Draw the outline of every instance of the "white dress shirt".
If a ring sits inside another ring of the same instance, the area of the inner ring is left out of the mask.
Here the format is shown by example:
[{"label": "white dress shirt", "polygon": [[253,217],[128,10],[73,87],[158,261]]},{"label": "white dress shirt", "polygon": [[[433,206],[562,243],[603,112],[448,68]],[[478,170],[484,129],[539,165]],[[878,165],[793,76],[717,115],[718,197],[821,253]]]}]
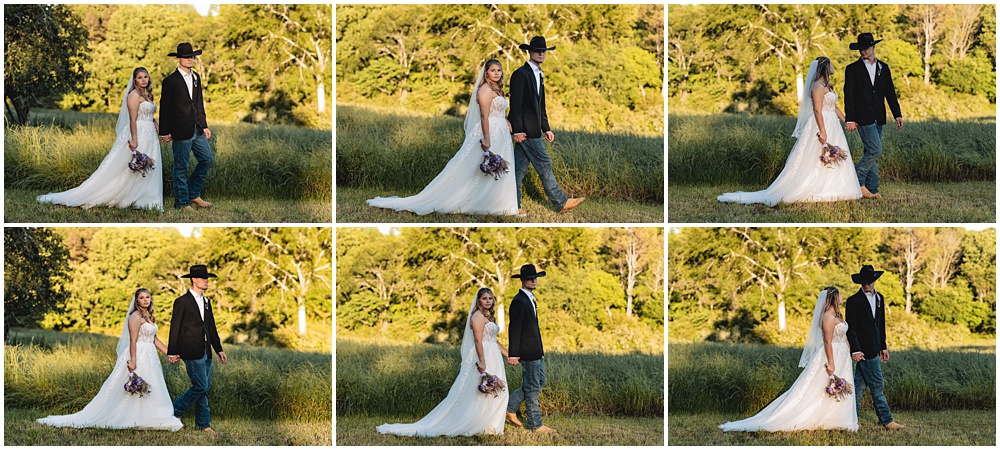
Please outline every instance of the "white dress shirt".
[{"label": "white dress shirt", "polygon": [[204,322],[204,313],[206,298],[201,294],[199,294],[192,290],[189,291],[195,299],[198,306],[198,310],[201,317]]},{"label": "white dress shirt", "polygon": [[526,294],[529,298],[531,302],[531,305],[533,309],[533,313],[537,316],[536,303],[535,304],[536,300],[535,297],[532,292],[523,288],[519,289]]},{"label": "white dress shirt", "polygon": [[865,66],[868,72],[872,86],[875,84],[876,70],[878,63],[877,58],[874,63],[870,63],[866,58],[862,58]]},{"label": "white dress shirt", "polygon": [[190,99],[193,99],[193,93],[194,75],[193,71],[186,71],[182,69],[178,68],[178,71],[182,76],[184,80],[187,87]]},{"label": "white dress shirt", "polygon": [[865,295],[869,303],[871,310],[873,319],[875,318],[876,306],[876,293],[873,288],[872,293],[865,292]]},{"label": "white dress shirt", "polygon": [[528,62],[533,71],[535,77],[536,85],[536,92],[540,97],[541,93],[541,82],[542,72],[539,66],[537,66],[534,62],[529,60]]}]

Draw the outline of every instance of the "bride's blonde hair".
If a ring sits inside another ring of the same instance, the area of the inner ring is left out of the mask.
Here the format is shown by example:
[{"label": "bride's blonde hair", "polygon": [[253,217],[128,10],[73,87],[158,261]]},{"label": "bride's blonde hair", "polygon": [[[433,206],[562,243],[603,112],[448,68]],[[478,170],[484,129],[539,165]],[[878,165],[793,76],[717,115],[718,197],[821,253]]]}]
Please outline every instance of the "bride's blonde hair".
[{"label": "bride's blonde hair", "polygon": [[[494,58],[491,58],[484,63],[483,70],[483,79],[480,86],[486,85],[500,96],[505,96],[503,78],[504,80],[503,71],[503,67],[500,61]],[[494,65],[499,66],[501,71],[501,76],[499,81],[495,83],[489,80],[485,73]]]},{"label": "bride's blonde hair", "polygon": [[830,286],[824,289],[827,293],[827,301],[825,309],[833,308],[834,316],[843,321],[843,318],[840,308],[842,301],[842,297],[838,288],[834,286]]},{"label": "bride's blonde hair", "polygon": [[814,76],[814,82],[823,79],[823,85],[829,87],[830,83],[829,81],[829,77],[831,70],[832,63],[830,59],[824,56],[821,56],[816,59],[817,65],[816,73]]}]

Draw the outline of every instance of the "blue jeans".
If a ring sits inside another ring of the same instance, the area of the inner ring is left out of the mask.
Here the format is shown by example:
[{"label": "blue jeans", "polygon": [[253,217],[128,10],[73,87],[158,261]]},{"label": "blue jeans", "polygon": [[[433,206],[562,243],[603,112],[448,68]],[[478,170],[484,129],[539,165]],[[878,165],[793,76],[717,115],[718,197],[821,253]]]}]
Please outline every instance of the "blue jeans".
[{"label": "blue jeans", "polygon": [[860,415],[862,396],[866,388],[870,389],[873,402],[880,424],[885,425],[893,421],[891,413],[885,396],[883,391],[884,387],[884,381],[878,358],[857,361],[854,378],[855,386],[856,406],[859,417]]},{"label": "blue jeans", "polygon": [[521,208],[522,188],[523,179],[528,170],[529,163],[534,166],[538,173],[547,197],[557,211],[564,207],[568,199],[560,187],[553,173],[551,160],[546,151],[542,138],[530,138],[515,144],[514,152],[517,199],[518,207]]},{"label": "blue jeans", "polygon": [[872,193],[878,193],[879,183],[878,164],[877,160],[883,150],[882,144],[883,126],[873,122],[873,124],[857,127],[864,146],[864,152],[862,157],[855,166],[858,180],[861,186],[865,187]]},{"label": "blue jeans", "polygon": [[[206,176],[214,161],[208,142],[204,134],[196,133],[190,140],[172,141],[172,147],[174,160],[173,171],[173,184],[174,208],[182,208],[190,205],[190,200],[201,197],[201,192]],[[197,163],[190,178],[187,174],[190,156],[193,151]]]},{"label": "blue jeans", "polygon": [[208,398],[212,369],[212,358],[210,354],[211,349],[206,348],[204,357],[197,360],[183,360],[192,386],[173,402],[174,416],[180,418],[193,404],[195,408],[195,425],[200,430],[210,427],[210,412]]},{"label": "blue jeans", "polygon": [[521,361],[522,369],[522,387],[510,394],[508,403],[507,412],[513,413],[517,413],[522,403],[525,403],[525,427],[529,430],[534,430],[542,426],[542,422],[541,413],[538,404],[538,399],[541,388],[545,386],[546,382],[546,376],[543,359],[532,361]]}]

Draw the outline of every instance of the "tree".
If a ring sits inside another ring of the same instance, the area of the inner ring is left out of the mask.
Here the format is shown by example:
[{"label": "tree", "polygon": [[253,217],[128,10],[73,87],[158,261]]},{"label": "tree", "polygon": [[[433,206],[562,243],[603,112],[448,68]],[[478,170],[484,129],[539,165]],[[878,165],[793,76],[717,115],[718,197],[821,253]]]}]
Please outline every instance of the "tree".
[{"label": "tree", "polygon": [[950,5],[955,12],[945,33],[946,40],[948,44],[948,56],[950,59],[961,58],[965,58],[967,53],[972,47],[975,41],[975,36],[980,24],[979,16],[983,5],[965,4]]},{"label": "tree", "polygon": [[811,60],[810,56],[814,50],[824,50],[823,41],[828,37],[827,24],[834,9],[822,5],[757,5],[762,14],[760,20],[750,20],[749,29],[758,31],[766,44],[765,52],[774,53],[779,59],[779,63],[789,63],[792,67],[795,78],[796,98],[802,100],[804,85],[804,68]]},{"label": "tree", "polygon": [[83,66],[88,57],[87,48],[87,31],[82,27],[79,17],[73,14],[70,6],[62,5],[4,4],[4,89],[6,100],[5,105],[7,120],[20,125],[30,125],[30,106],[40,104],[41,100],[59,96],[77,89],[86,76]]},{"label": "tree", "polygon": [[633,296],[637,278],[650,266],[649,253],[656,247],[662,247],[662,240],[658,240],[657,230],[645,228],[627,228],[623,230],[614,229],[610,230],[611,235],[610,240],[610,250],[614,258],[611,263],[617,269],[620,282],[626,293],[627,298],[626,317],[631,317],[633,310]]},{"label": "tree", "polygon": [[918,45],[921,49],[924,66],[924,84],[930,85],[930,73],[931,59],[934,46],[940,39],[942,31],[941,26],[944,5],[935,5],[925,4],[912,6],[913,11],[913,15],[916,21],[916,26],[914,31]]},{"label": "tree", "polygon": [[906,296],[905,310],[908,314],[912,312],[912,302],[913,286],[916,275],[926,262],[926,253],[927,239],[924,230],[906,229],[892,229],[889,233],[889,243],[895,254],[891,261],[896,265],[900,280]]},{"label": "tree", "polygon": [[933,288],[938,289],[944,288],[956,273],[961,254],[962,234],[956,228],[944,228],[937,231],[932,242],[927,263],[929,274],[928,284]]},{"label": "tree", "polygon": [[47,311],[58,310],[67,297],[66,284],[69,278],[68,269],[69,252],[63,245],[60,237],[47,228],[11,228],[4,228],[4,341],[7,342],[8,332],[13,323],[22,326],[34,325]]}]

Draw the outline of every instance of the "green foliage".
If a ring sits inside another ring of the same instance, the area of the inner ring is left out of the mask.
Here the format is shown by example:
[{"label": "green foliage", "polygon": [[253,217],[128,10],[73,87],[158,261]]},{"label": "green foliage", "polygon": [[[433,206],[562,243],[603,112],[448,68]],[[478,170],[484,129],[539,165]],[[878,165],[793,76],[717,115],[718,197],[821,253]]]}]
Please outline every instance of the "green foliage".
[{"label": "green foliage", "polygon": [[[329,199],[332,195],[332,145],[329,131],[306,129],[287,125],[239,124],[212,126],[213,134],[210,143],[215,159],[204,189],[208,199],[218,195],[246,198],[270,198],[287,200],[310,199]],[[117,116],[110,114],[63,112],[47,112],[47,122],[37,127],[14,127],[4,131],[4,162],[5,188],[39,189],[43,192],[57,192],[75,187],[87,179],[106,156],[114,137],[114,127]],[[159,164],[163,178],[164,196],[172,194],[172,175],[173,155],[170,144],[161,144]],[[169,206],[173,201],[168,200],[164,203]]]},{"label": "green foliage", "polygon": [[[973,333],[995,336],[995,296],[983,280],[995,273],[995,230],[974,231],[950,228],[916,229],[920,237],[913,264],[917,266],[913,297],[912,314],[907,314],[905,274],[908,266],[901,258],[900,237],[910,233],[910,229],[890,228],[689,228],[677,229],[669,235],[670,339],[678,341],[721,341],[770,344],[797,347],[804,344],[818,292],[826,286],[837,286],[846,299],[860,288],[849,278],[865,263],[884,271],[875,288],[885,296],[887,311],[887,337],[890,348],[918,346],[937,347],[961,343]],[[781,331],[777,318],[779,298],[784,301],[787,312],[787,328]],[[986,296],[980,298],[974,292],[966,277],[974,278]]]},{"label": "green foliage", "polygon": [[[442,116],[424,117],[384,110],[338,105],[337,126],[337,186],[360,187],[380,187],[386,189],[420,189],[436,176],[461,145],[464,138],[462,119]],[[556,140],[546,146],[553,161],[553,171],[565,191],[590,198],[606,198],[657,203],[663,203],[663,138],[647,137],[626,133],[595,133],[579,131],[563,131],[555,129]],[[532,170],[524,181],[528,193],[544,192],[536,174]]]},{"label": "green foliage", "polygon": [[8,122],[24,125],[29,125],[29,108],[46,99],[76,90],[79,84],[86,76],[86,67],[89,56],[85,46],[88,33],[68,5],[47,5],[12,4],[4,6],[4,99],[10,99],[15,113],[7,117]]},{"label": "green foliage", "polygon": [[[331,359],[330,353],[311,353],[231,345],[226,350],[229,362],[214,365],[211,390],[212,412],[220,417],[307,421],[330,421],[332,412]],[[34,330],[14,330],[10,344],[5,347],[4,368],[4,407],[41,408],[52,414],[67,414],[80,410],[97,394],[116,360],[115,345],[118,338],[84,333],[62,333]],[[171,398],[175,398],[191,385],[182,364],[171,365],[161,356],[165,379]],[[165,337],[165,330],[160,329],[161,338]]]},{"label": "green foliage", "polygon": [[[663,292],[662,235],[661,229],[605,230],[578,228],[404,228],[385,235],[373,229],[338,228],[337,233],[337,267],[336,320],[339,336],[380,337],[399,341],[459,343],[474,293],[481,287],[491,287],[498,300],[497,312],[504,312],[521,284],[512,277],[524,263],[532,263],[548,274],[538,282],[540,325],[546,350],[563,351],[656,353],[662,348],[663,310],[654,307],[663,303],[653,292]],[[635,279],[633,315],[627,313],[626,281],[630,270],[621,268],[623,255],[615,239],[631,240],[639,248],[637,262],[631,271]]]},{"label": "green foliage", "polygon": [[[176,230],[164,228],[103,228],[41,229],[52,234],[69,256],[67,276],[73,279],[65,285],[66,299],[51,307],[39,309],[44,319],[24,326],[40,326],[48,329],[116,334],[120,331],[127,307],[136,289],[146,286],[153,295],[154,313],[163,335],[167,337],[173,301],[190,287],[190,282],[181,278],[192,264],[206,263],[218,277],[212,280],[208,293],[221,337],[228,344],[246,344],[314,351],[331,351],[332,306],[330,300],[332,270],[331,259],[332,234],[329,228],[208,228],[186,238]],[[24,229],[10,228],[11,233]]]},{"label": "green foliage", "polygon": [[[669,410],[680,412],[724,411],[745,414],[751,414],[761,409],[790,387],[802,370],[797,365],[801,352],[800,348],[718,343],[668,344],[669,361],[668,386]],[[881,366],[886,381],[885,393],[893,410],[994,409],[996,368],[995,363],[995,340],[976,345],[942,350],[908,350],[892,351],[890,360]],[[870,397],[865,395],[862,408],[870,408]]]},{"label": "green foliage", "polygon": [[[366,340],[339,337],[337,341],[337,386],[339,391],[351,394],[337,396],[337,415],[425,414],[446,396],[459,370],[460,356],[457,348],[441,345],[417,344],[408,345],[374,340]],[[663,354],[614,354],[546,352],[547,382],[539,399],[542,411],[555,414],[588,413],[612,416],[655,417],[663,415]],[[509,386],[521,386],[521,370],[519,366],[505,365]]]},{"label": "green foliage", "polygon": [[[672,112],[729,113],[796,115],[798,100],[797,82],[805,76],[810,62],[821,55],[832,59],[835,70],[833,83],[839,87],[843,84],[843,67],[858,59],[858,52],[849,50],[849,45],[860,32],[875,30],[876,38],[884,40],[876,46],[876,56],[891,66],[904,118],[950,120],[958,117],[993,116],[995,105],[995,5],[744,5],[670,5],[670,26],[668,41],[668,89]],[[933,36],[928,50],[921,21],[924,8],[933,8]],[[970,16],[972,21],[963,21],[961,15]]]},{"label": "green foliage", "polygon": [[44,311],[58,307],[67,297],[66,284],[68,277],[68,252],[62,244],[60,237],[50,229],[40,228],[10,228],[4,227],[4,339],[6,343],[9,328],[16,325],[21,326],[41,319]]},{"label": "green foliage", "polygon": [[[715,183],[737,181],[754,186],[765,187],[780,173],[796,140],[790,136],[795,119],[763,116],[735,115],[671,115],[668,127],[668,167],[670,184]],[[996,173],[996,135],[995,118],[989,118],[951,122],[933,121],[907,122],[904,131],[886,130],[883,142],[884,151],[878,160],[881,180],[936,182],[973,181],[994,181]],[[855,161],[861,158],[863,146],[858,133],[847,133],[847,140]]]},{"label": "green foliage", "polygon": [[175,50],[178,43],[187,42],[204,51],[196,60],[194,69],[203,76],[207,117],[213,129],[218,122],[261,122],[329,129],[331,116],[329,84],[332,79],[332,11],[330,5],[221,5],[207,16],[200,16],[192,6],[162,5],[77,5],[67,8],[90,37],[78,39],[89,59],[77,72],[88,74],[85,79],[80,76],[66,80],[80,92],[67,94],[56,102],[61,108],[88,111],[117,112],[125,85],[136,67],[146,67],[151,75],[154,96],[158,96],[161,80],[176,69],[176,58],[166,56]]},{"label": "green foliage", "polygon": [[505,84],[511,73],[527,60],[526,52],[517,48],[535,35],[544,35],[549,45],[557,47],[545,60],[547,109],[550,121],[554,126],[597,132],[629,132],[647,135],[662,134],[663,88],[663,10],[661,5],[339,5],[337,26],[338,102],[397,107],[425,113],[463,115],[478,69],[487,58],[498,58],[503,64]]}]

